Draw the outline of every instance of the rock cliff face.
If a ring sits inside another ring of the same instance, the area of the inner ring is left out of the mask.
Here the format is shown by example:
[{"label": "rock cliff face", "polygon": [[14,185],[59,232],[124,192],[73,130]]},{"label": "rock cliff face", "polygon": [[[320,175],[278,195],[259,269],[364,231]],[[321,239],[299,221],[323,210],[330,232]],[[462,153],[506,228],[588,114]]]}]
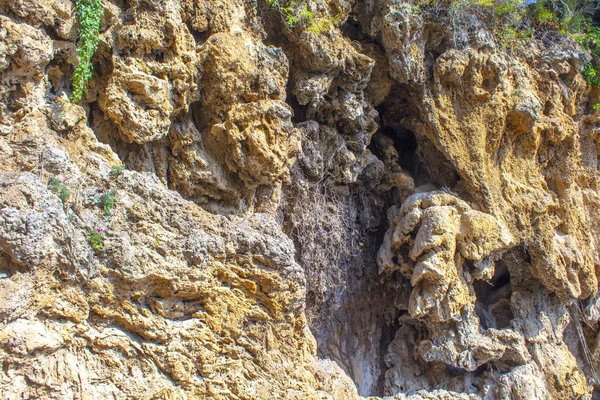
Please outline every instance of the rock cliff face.
[{"label": "rock cliff face", "polygon": [[534,40],[523,48],[505,49],[480,25],[460,44],[451,25],[425,19],[414,4],[400,0],[320,0],[305,2],[319,29],[286,26],[279,13],[260,0],[104,0],[99,42],[88,92],[77,106],[68,101],[71,73],[76,62],[77,22],[71,0],[2,0],[0,8],[0,397],[7,399],[357,399],[363,396],[415,399],[591,399],[600,396],[600,325],[600,235],[599,112],[589,107],[594,97],[581,74],[585,56],[570,39]]}]

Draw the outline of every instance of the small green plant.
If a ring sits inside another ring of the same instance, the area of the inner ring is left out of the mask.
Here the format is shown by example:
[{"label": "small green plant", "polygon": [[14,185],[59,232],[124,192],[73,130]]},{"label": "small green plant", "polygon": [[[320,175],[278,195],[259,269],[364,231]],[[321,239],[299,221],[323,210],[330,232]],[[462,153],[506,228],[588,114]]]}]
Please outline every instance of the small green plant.
[{"label": "small green plant", "polygon": [[513,28],[509,26],[502,28],[498,33],[498,35],[501,46],[503,49],[508,48],[513,44],[518,35],[517,31]]},{"label": "small green plant", "polygon": [[92,75],[93,64],[91,60],[98,47],[100,22],[103,12],[100,0],[75,0],[75,6],[77,18],[79,24],[77,46],[77,53],[79,64],[76,66],[71,79],[72,83],[72,93],[69,100],[73,103],[77,103],[87,91],[87,84]]},{"label": "small green plant", "polygon": [[592,105],[592,109],[594,110],[596,110],[600,109],[600,103],[595,103]]},{"label": "small green plant", "polygon": [[598,75],[598,68],[593,66],[592,63],[587,63],[584,65],[583,74],[584,77],[590,86],[597,88],[600,88],[600,78]]},{"label": "small green plant", "polygon": [[314,20],[314,16],[312,12],[308,11],[306,4],[302,4],[297,1],[283,0],[266,0],[266,3],[272,8],[276,10],[280,13],[283,20],[286,25],[291,28],[295,27],[300,21],[309,20]]},{"label": "small green plant", "polygon": [[116,203],[114,190],[109,190],[101,195],[100,198],[100,203],[102,206],[103,210],[103,214],[107,217],[111,215],[112,210]]},{"label": "small green plant", "polygon": [[94,249],[99,250],[104,248],[104,240],[103,229],[101,228],[96,228],[96,229],[88,232],[87,238],[88,242],[91,246]]},{"label": "small green plant", "polygon": [[53,193],[58,193],[61,184],[60,180],[55,177],[51,177],[53,178],[50,178],[47,184],[50,188]]},{"label": "small green plant", "polygon": [[122,163],[123,164],[116,165],[112,167],[110,173],[109,172],[110,177],[116,178],[117,177],[121,175],[122,173],[126,168],[126,164]]},{"label": "small green plant", "polygon": [[594,0],[565,0],[561,1],[551,0],[539,0],[530,6],[531,17],[535,25],[540,28],[550,29],[573,38],[584,49],[588,51],[591,56],[591,61],[585,64],[582,72],[588,84],[595,88],[600,88],[600,29],[597,24],[593,19],[598,10],[598,3]]},{"label": "small green plant", "polygon": [[272,8],[279,12],[283,21],[290,29],[300,25],[310,32],[317,33],[317,34],[327,30],[334,25],[338,25],[343,19],[341,14],[335,16],[331,18],[318,18],[313,12],[309,10],[306,0],[266,0],[266,3]]},{"label": "small green plant", "polygon": [[340,24],[343,20],[343,14],[339,14],[333,17],[324,19],[320,18],[315,20],[313,16],[310,23],[307,28],[307,31],[317,34],[328,30],[332,27]]},{"label": "small green plant", "polygon": [[70,192],[66,184],[66,178],[62,182],[58,179],[54,177],[49,179],[48,184],[51,191],[55,194],[61,199],[63,203],[69,198]]},{"label": "small green plant", "polygon": [[567,35],[577,41],[579,45],[591,55],[591,61],[583,67],[583,75],[590,86],[600,89],[600,26],[594,18],[600,10],[600,2],[596,0],[535,0],[531,1],[513,0],[420,0],[412,9],[425,17],[448,24],[454,32],[454,45],[459,46],[468,46],[474,22],[486,25],[488,29],[496,35],[501,46],[507,50],[520,50],[534,37],[545,37],[549,34],[554,35]]},{"label": "small green plant", "polygon": [[531,18],[535,25],[539,27],[550,27],[556,24],[557,16],[553,10],[548,7],[548,2],[544,1],[536,2],[530,5],[529,10]]},{"label": "small green plant", "polygon": [[588,50],[591,56],[591,61],[584,65],[583,75],[589,85],[595,88],[600,88],[600,29],[590,24],[590,25],[571,35],[584,49]]}]

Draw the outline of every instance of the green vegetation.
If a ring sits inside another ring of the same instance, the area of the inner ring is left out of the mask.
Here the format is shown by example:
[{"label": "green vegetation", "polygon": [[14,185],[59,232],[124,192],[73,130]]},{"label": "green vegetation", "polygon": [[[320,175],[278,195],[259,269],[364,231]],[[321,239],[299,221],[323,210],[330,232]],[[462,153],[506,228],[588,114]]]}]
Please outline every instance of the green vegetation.
[{"label": "green vegetation", "polygon": [[600,88],[600,29],[595,26],[591,25],[586,28],[582,29],[581,33],[575,35],[575,38],[581,46],[589,51],[591,56],[591,61],[585,64],[583,74],[588,83],[595,88]]},{"label": "green vegetation", "polygon": [[598,7],[598,3],[594,0],[567,0],[561,1],[546,0],[542,1],[538,1],[531,6],[533,19],[537,26],[543,28],[556,31],[570,36],[578,42],[582,48],[586,49],[592,57],[591,61],[584,66],[583,74],[586,80],[592,87],[600,88],[600,29],[594,22],[592,18]]},{"label": "green vegetation", "polygon": [[58,179],[54,177],[48,180],[48,185],[51,191],[55,194],[61,199],[63,203],[69,198],[70,192],[68,188],[65,183],[66,183],[66,178],[62,182]]},{"label": "green vegetation", "polygon": [[311,11],[310,11],[306,0],[266,0],[266,3],[273,9],[277,10],[280,14],[283,21],[289,28],[295,28],[296,26],[300,26],[306,29],[306,30],[317,34],[326,31],[331,27],[340,23],[343,19],[341,14],[330,18],[322,18],[317,16]]},{"label": "green vegetation", "polygon": [[485,25],[490,31],[495,33],[502,47],[509,49],[521,48],[533,37],[549,39],[556,38],[562,35],[568,35],[578,42],[580,46],[589,52],[592,58],[590,62],[585,65],[583,73],[588,83],[595,88],[600,88],[600,28],[593,20],[594,13],[599,9],[599,3],[595,0],[430,0],[422,0],[413,9],[425,17],[451,26],[455,33],[455,45],[467,45],[474,24]]},{"label": "green vegetation", "polygon": [[72,76],[72,93],[69,100],[73,103],[77,103],[87,91],[87,84],[92,75],[93,64],[91,60],[98,46],[100,22],[103,12],[100,0],[76,0],[75,5],[77,18],[79,25],[77,47],[77,52],[79,64],[76,66]]},{"label": "green vegetation", "polygon": [[100,198],[100,203],[102,206],[103,210],[103,214],[107,217],[111,215],[112,210],[116,203],[114,190],[109,190],[101,195]]},{"label": "green vegetation", "polygon": [[126,164],[122,163],[123,164],[116,165],[112,167],[110,173],[109,172],[110,177],[115,178],[121,175],[122,173],[126,168]]},{"label": "green vegetation", "polygon": [[[280,13],[283,20],[288,27],[292,28],[297,25],[300,20],[300,13],[303,13],[307,10],[302,10],[293,2],[282,0],[266,0],[268,5],[272,8],[276,10]],[[314,16],[311,12],[308,16],[314,19]]]},{"label": "green vegetation", "polygon": [[106,219],[112,215],[112,211],[116,204],[115,191],[111,189],[99,195],[91,196],[90,200],[92,204],[100,206],[102,210],[103,215]]},{"label": "green vegetation", "polygon": [[337,26],[342,23],[343,19],[344,19],[343,14],[338,14],[331,18],[321,18],[315,19],[313,18],[307,28],[306,30],[317,34],[329,30],[332,26]]},{"label": "green vegetation", "polygon": [[592,86],[598,88],[600,87],[600,79],[598,76],[598,71],[597,66],[595,69],[592,63],[586,63],[583,70],[583,74],[587,82]]},{"label": "green vegetation", "polygon": [[88,232],[87,240],[91,247],[97,250],[103,249],[104,247],[104,240],[103,229],[101,228],[96,228],[95,230],[91,231]]}]

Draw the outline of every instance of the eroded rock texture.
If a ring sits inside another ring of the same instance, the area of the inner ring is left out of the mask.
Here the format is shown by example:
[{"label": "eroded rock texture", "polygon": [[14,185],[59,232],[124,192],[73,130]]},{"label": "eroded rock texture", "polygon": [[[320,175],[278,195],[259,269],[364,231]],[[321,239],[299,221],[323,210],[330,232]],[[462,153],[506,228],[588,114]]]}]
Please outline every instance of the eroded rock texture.
[{"label": "eroded rock texture", "polygon": [[580,73],[586,57],[570,39],[532,40],[526,47],[502,49],[480,23],[460,38],[452,25],[426,18],[412,2],[397,0],[322,0],[305,2],[320,29],[288,26],[264,1],[104,1],[100,40],[88,92],[77,106],[67,101],[76,54],[77,24],[71,0],[0,1],[0,397],[8,399],[211,399],[356,399],[369,396],[404,399],[591,399],[598,393],[600,296],[598,292],[600,204],[598,164],[598,112],[589,107],[596,99]]}]

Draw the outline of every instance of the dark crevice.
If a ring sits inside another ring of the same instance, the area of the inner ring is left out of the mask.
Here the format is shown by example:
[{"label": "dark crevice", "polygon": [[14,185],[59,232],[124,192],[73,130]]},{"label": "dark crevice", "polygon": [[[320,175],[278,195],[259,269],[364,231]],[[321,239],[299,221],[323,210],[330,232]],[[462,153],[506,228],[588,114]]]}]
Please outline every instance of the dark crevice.
[{"label": "dark crevice", "polygon": [[417,151],[418,146],[415,134],[411,131],[406,129],[397,129],[392,132],[391,138],[393,139],[394,145],[399,154],[399,163],[402,169],[406,171],[414,177],[412,178],[418,177],[425,169],[418,156]]},{"label": "dark crevice", "polygon": [[87,115],[87,123],[89,127],[90,127],[94,126],[94,122],[96,117],[96,114],[90,111],[93,109],[99,106],[97,102],[94,102],[89,104],[89,109]]},{"label": "dark crevice", "polygon": [[546,101],[543,112],[545,116],[549,116],[551,115],[554,108],[554,106],[550,100],[549,100],[547,101]]},{"label": "dark crevice", "polygon": [[484,330],[491,328],[501,329],[505,328],[509,328],[514,317],[510,301],[512,294],[512,287],[510,279],[510,274],[507,266],[502,260],[496,261],[496,267],[494,275],[490,281],[478,280],[474,282],[474,288],[476,296],[476,313],[480,320],[480,327]]},{"label": "dark crevice", "polygon": [[401,169],[413,177],[416,186],[428,183],[433,181],[425,165],[419,156],[419,145],[416,135],[410,130],[403,128],[394,128],[387,126],[382,126],[378,131],[368,148],[374,154],[380,159],[384,158],[384,151],[379,144],[378,135],[385,136],[392,139],[394,147],[398,155],[398,164]]},{"label": "dark crevice", "polygon": [[292,109],[293,113],[292,118],[292,122],[296,124],[296,123],[300,123],[306,121],[307,105],[301,105],[298,101],[296,97],[293,93],[290,82],[288,80],[287,89],[287,93],[286,102]]},{"label": "dark crevice", "polygon": [[425,52],[425,56],[424,65],[426,69],[427,79],[431,82],[434,78],[434,69],[435,63],[437,59],[442,53],[435,51],[431,51],[431,50]]},{"label": "dark crevice", "polygon": [[153,60],[157,62],[162,63],[164,62],[165,54],[163,50],[158,49],[154,49],[151,54]]},{"label": "dark crevice", "polygon": [[[427,138],[423,136],[418,136],[417,140],[419,144],[418,151],[419,156],[423,163],[424,167],[429,175],[431,181],[438,187],[445,187],[453,190],[459,184],[461,179],[453,164],[447,160],[443,153],[439,151],[437,147]],[[456,191],[463,199],[468,200],[472,198],[470,193]],[[421,184],[416,182],[417,186]]]},{"label": "dark crevice", "polygon": [[266,33],[266,38],[262,41],[266,45],[281,48],[284,50],[288,48],[289,42],[286,36],[282,31],[286,28],[282,21],[280,13],[266,4],[262,4],[259,11],[262,21],[263,27]]},{"label": "dark crevice", "polygon": [[469,373],[466,369],[458,367],[453,366],[447,363],[446,368],[446,372],[450,377],[454,377],[462,375]]},{"label": "dark crevice", "polygon": [[[166,184],[166,177],[162,170],[158,172],[155,167],[161,163],[155,163],[155,157],[161,146],[165,146],[164,141],[154,142],[143,144],[126,142],[119,132],[117,127],[104,113],[100,108],[97,102],[89,103],[88,120],[88,124],[94,133],[99,142],[109,145],[114,152],[118,155],[120,160],[126,164],[128,169],[134,170],[140,172],[151,172],[160,178],[164,179]],[[167,151],[171,151],[167,146]]]},{"label": "dark crevice", "polygon": [[189,109],[191,113],[193,123],[196,128],[198,132],[205,132],[209,128],[209,124],[208,119],[204,117],[203,108],[201,101],[197,101],[190,104]]},{"label": "dark crevice", "polygon": [[[431,141],[423,134],[419,134],[411,129],[412,125],[419,121],[419,113],[413,106],[413,101],[419,101],[413,98],[414,94],[408,86],[403,84],[395,84],[387,98],[377,109],[381,117],[382,127],[380,131],[391,137],[398,152],[402,155],[399,160],[403,169],[411,174],[417,187],[426,184],[432,184],[438,188],[445,187],[452,189],[460,182],[460,176],[454,167]],[[464,195],[469,198],[468,194]]]},{"label": "dark crevice", "polygon": [[419,112],[413,105],[415,93],[408,85],[395,83],[386,99],[376,108],[381,118],[381,128],[378,132],[391,138],[399,155],[399,163],[403,170],[412,176],[416,186],[433,183],[439,187],[444,186],[451,188],[459,181],[458,175],[450,164],[428,139],[412,130],[412,125],[419,120]]},{"label": "dark crevice", "polygon": [[491,365],[490,363],[486,363],[481,365],[474,371],[474,376],[477,377],[481,377],[483,376],[485,372],[491,371]]},{"label": "dark crevice", "polygon": [[89,104],[88,119],[88,125],[92,130],[98,141],[105,144],[109,145],[114,152],[117,153],[121,143],[120,136],[116,126],[112,122],[104,113],[99,106],[97,102]]},{"label": "dark crevice", "polygon": [[190,23],[188,21],[187,26],[189,31],[192,35],[196,43],[196,45],[201,45],[205,43],[209,38],[211,35],[211,30],[209,29],[205,31],[201,32],[194,29]]},{"label": "dark crevice", "polygon": [[368,36],[363,33],[362,25],[360,21],[351,16],[344,22],[340,29],[343,35],[347,37],[352,40],[358,41],[371,40]]},{"label": "dark crevice", "polygon": [[379,346],[380,364],[380,370],[381,372],[378,379],[376,392],[371,394],[373,396],[384,396],[385,373],[388,367],[385,361],[385,355],[387,354],[389,345],[391,344],[400,328],[400,324],[399,320],[400,316],[407,314],[407,311],[396,311],[396,315],[391,322],[383,325]]}]

